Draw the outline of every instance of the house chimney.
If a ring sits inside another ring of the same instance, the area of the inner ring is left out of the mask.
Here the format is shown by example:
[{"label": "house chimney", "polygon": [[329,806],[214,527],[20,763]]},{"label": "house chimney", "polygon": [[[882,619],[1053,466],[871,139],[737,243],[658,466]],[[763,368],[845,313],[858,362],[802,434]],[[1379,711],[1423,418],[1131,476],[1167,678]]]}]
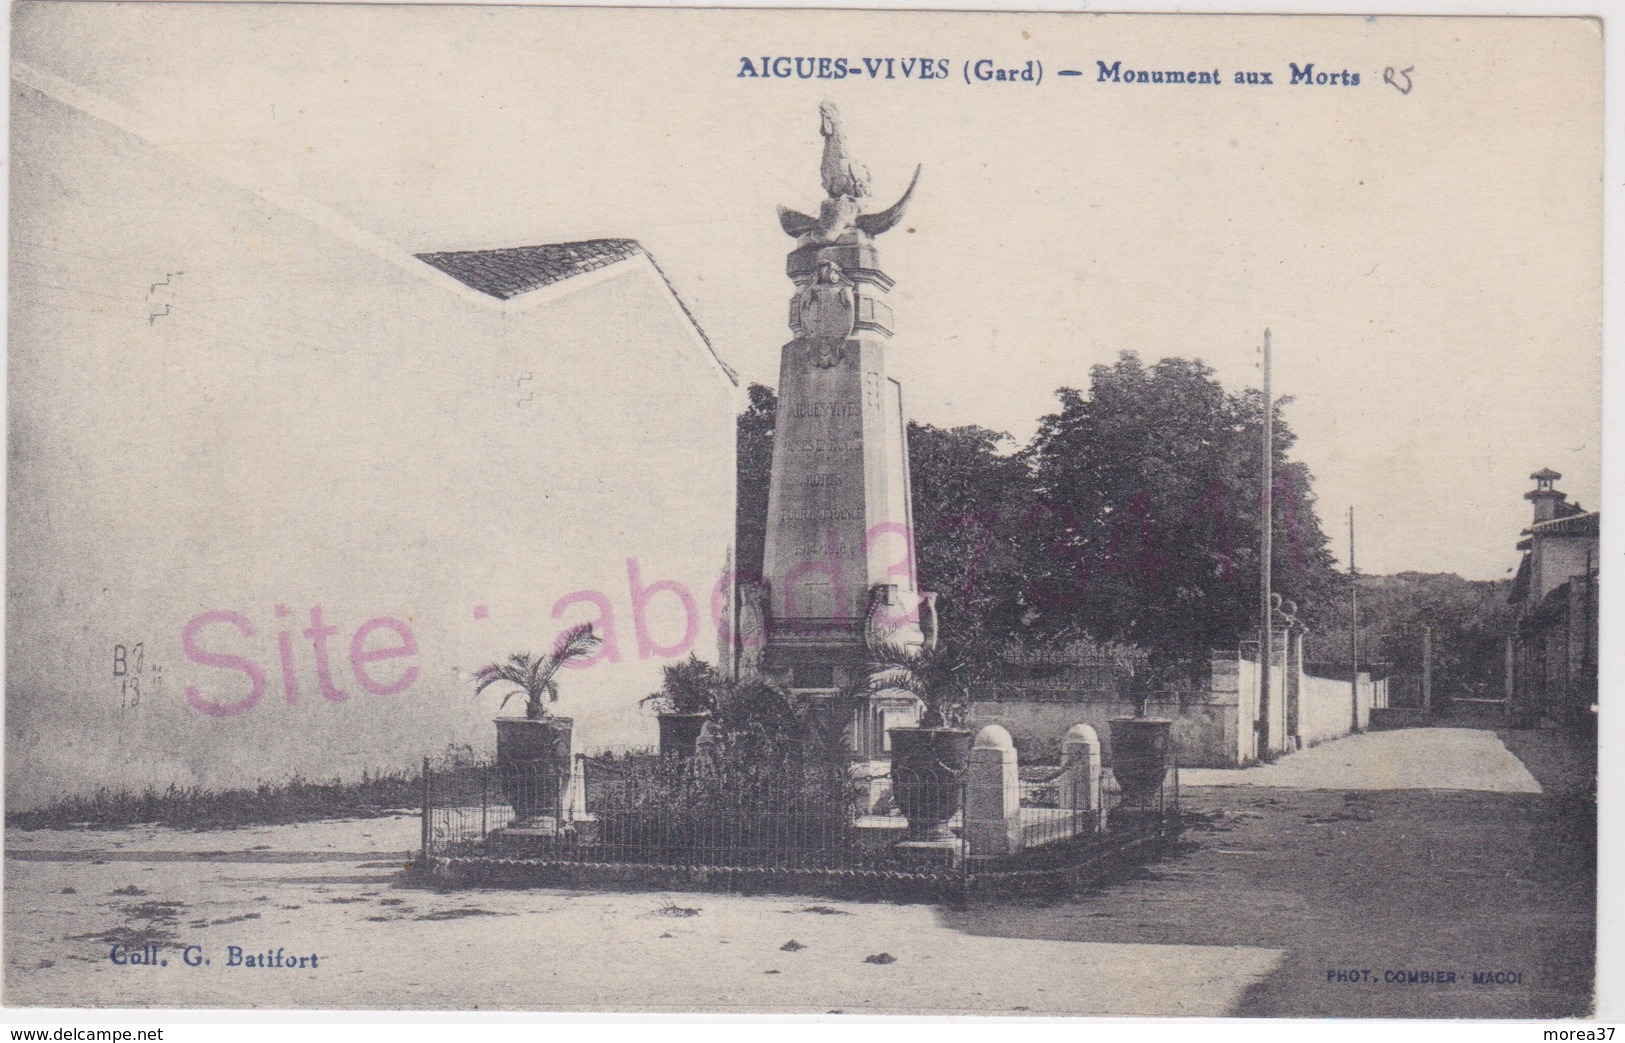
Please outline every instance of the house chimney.
[{"label": "house chimney", "polygon": [[1557,516],[1559,505],[1565,502],[1566,494],[1553,488],[1553,484],[1563,476],[1559,473],[1548,468],[1532,473],[1529,477],[1537,483],[1536,488],[1526,493],[1524,498],[1534,503],[1534,524],[1551,520]]}]

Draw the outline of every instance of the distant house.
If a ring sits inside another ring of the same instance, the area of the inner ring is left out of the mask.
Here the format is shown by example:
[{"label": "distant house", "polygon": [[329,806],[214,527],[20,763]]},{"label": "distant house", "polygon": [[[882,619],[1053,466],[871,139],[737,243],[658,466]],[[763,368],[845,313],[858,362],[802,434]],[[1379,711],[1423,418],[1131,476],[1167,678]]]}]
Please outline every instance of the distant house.
[{"label": "distant house", "polygon": [[1586,512],[1554,487],[1561,474],[1545,468],[1529,476],[1538,484],[1524,496],[1534,504],[1533,520],[1516,546],[1523,554],[1509,598],[1515,613],[1510,672],[1512,709],[1515,718],[1527,722],[1544,719],[1583,726],[1594,721],[1598,692],[1598,591],[1600,512]]},{"label": "distant house", "polygon": [[659,686],[661,664],[694,651],[713,659],[734,526],[736,382],[645,250],[630,238],[418,254],[204,152],[188,159],[169,133],[49,73],[13,66],[5,783],[11,809],[102,786],[251,785],[296,774],[324,780],[408,765],[453,746],[492,747],[497,697],[474,698],[469,674],[508,653],[542,652],[566,626],[592,620],[607,640],[598,662],[564,676],[558,712],[574,717],[581,747],[653,743],[656,729],[638,700]]}]

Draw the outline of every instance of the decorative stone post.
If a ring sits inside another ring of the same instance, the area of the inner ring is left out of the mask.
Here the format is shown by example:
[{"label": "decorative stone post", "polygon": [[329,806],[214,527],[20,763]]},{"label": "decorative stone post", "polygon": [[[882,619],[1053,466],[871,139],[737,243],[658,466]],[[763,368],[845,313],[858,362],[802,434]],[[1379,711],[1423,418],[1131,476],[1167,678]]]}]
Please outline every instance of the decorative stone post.
[{"label": "decorative stone post", "polygon": [[1062,770],[1058,780],[1058,803],[1061,808],[1093,816],[1096,828],[1104,828],[1104,814],[1101,802],[1101,754],[1100,741],[1096,732],[1090,725],[1080,723],[1072,726],[1063,738],[1061,761]]},{"label": "decorative stone post", "polygon": [[1294,619],[1284,630],[1284,664],[1282,668],[1282,678],[1285,691],[1285,739],[1284,748],[1289,752],[1303,748],[1302,699],[1303,657],[1306,628]]},{"label": "decorative stone post", "polygon": [[970,753],[964,818],[966,838],[971,856],[991,856],[1012,854],[1022,849],[1018,760],[1010,733],[999,725],[990,725],[979,731]]}]

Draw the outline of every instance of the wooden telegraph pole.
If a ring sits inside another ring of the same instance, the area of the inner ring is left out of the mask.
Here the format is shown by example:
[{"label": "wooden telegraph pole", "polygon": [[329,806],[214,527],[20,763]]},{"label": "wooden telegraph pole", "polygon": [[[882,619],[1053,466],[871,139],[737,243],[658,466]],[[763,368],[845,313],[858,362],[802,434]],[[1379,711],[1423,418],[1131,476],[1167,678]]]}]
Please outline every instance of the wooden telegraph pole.
[{"label": "wooden telegraph pole", "polygon": [[1431,626],[1425,624],[1422,628],[1422,701],[1424,711],[1432,712],[1432,643]]},{"label": "wooden telegraph pole", "polygon": [[1260,614],[1261,631],[1258,710],[1259,718],[1256,724],[1259,760],[1267,759],[1270,751],[1270,714],[1272,635],[1271,577],[1273,512],[1272,505],[1273,477],[1273,401],[1271,387],[1271,334],[1267,328],[1264,332],[1262,355],[1263,418],[1262,431]]}]

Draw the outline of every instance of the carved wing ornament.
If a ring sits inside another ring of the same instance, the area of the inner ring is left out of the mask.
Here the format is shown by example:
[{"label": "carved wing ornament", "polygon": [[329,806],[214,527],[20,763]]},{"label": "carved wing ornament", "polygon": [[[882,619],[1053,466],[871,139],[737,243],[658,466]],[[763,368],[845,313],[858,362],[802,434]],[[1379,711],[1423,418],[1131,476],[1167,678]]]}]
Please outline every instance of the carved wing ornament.
[{"label": "carved wing ornament", "polygon": [[786,234],[798,239],[814,234],[819,242],[833,242],[853,226],[869,236],[878,236],[896,226],[901,220],[915,190],[923,167],[918,165],[904,194],[890,207],[874,213],[856,213],[856,201],[849,197],[825,200],[818,218],[781,205],[777,207],[779,222]]},{"label": "carved wing ornament", "polygon": [[871,236],[877,236],[893,228],[902,218],[917,184],[923,166],[918,165],[906,190],[896,203],[882,211],[870,214],[859,214],[855,219],[855,224],[858,229]]},{"label": "carved wing ornament", "polygon": [[828,198],[822,202],[817,218],[781,205],[776,208],[781,226],[788,235],[808,243],[832,243],[853,228],[869,236],[879,235],[894,227],[902,218],[917,184],[922,168],[918,165],[905,192],[892,206],[874,213],[863,213],[861,201],[870,195],[870,178],[867,168],[855,161],[849,153],[837,109],[831,101],[820,104],[820,132],[826,141],[821,166],[822,183]]},{"label": "carved wing ornament", "polygon": [[777,211],[781,227],[788,235],[798,238],[819,228],[819,221],[815,218],[779,204]]}]

